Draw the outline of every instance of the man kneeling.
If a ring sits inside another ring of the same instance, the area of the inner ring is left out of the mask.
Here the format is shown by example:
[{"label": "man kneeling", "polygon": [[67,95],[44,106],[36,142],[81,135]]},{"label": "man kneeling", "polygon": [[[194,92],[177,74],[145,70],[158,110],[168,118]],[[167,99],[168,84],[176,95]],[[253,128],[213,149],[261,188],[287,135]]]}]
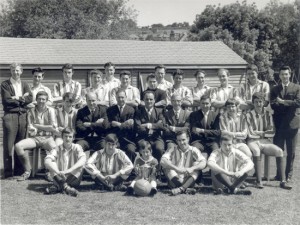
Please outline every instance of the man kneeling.
[{"label": "man kneeling", "polygon": [[86,171],[90,174],[95,181],[95,183],[102,187],[106,190],[111,191],[126,191],[126,187],[123,185],[123,181],[125,181],[129,176],[133,168],[133,164],[123,150],[117,149],[118,140],[116,134],[108,134],[105,138],[105,148],[95,152],[88,160],[85,167]]},{"label": "man kneeling", "polygon": [[161,163],[168,181],[169,187],[170,185],[172,195],[176,195],[184,193],[195,194],[196,190],[192,188],[198,176],[200,171],[206,167],[206,159],[202,155],[198,149],[189,145],[189,136],[188,131],[179,131],[176,135],[176,140],[178,145],[173,148],[168,149],[164,155],[162,156]]},{"label": "man kneeling", "polygon": [[53,150],[46,156],[45,160],[45,164],[46,168],[50,171],[50,175],[53,177],[53,181],[54,185],[46,189],[46,194],[52,194],[57,193],[62,191],[67,194],[75,197],[78,195],[78,191],[74,187],[79,187],[82,177],[83,167],[86,161],[86,156],[81,146],[77,144],[73,144],[74,136],[74,132],[71,128],[66,128],[62,131],[62,135],[63,143],[57,147],[59,148]]},{"label": "man kneeling", "polygon": [[213,151],[210,156],[207,163],[208,167],[212,170],[212,177],[213,185],[216,194],[228,193],[229,194],[240,194],[251,195],[251,191],[247,190],[241,190],[238,188],[248,176],[248,172],[255,166],[249,157],[239,150],[233,147],[233,138],[230,134],[225,134],[221,136],[221,148]]}]

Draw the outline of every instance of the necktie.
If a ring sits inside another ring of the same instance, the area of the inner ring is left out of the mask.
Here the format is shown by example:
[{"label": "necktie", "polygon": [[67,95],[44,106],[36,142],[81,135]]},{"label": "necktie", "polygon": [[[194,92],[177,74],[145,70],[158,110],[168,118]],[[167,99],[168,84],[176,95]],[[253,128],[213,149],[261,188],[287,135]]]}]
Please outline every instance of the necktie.
[{"label": "necktie", "polygon": [[175,119],[178,120],[179,120],[179,111],[176,111],[175,114]]},{"label": "necktie", "polygon": [[287,86],[284,86],[284,93],[283,97],[285,97],[287,92]]},{"label": "necktie", "polygon": [[120,106],[120,115],[121,115],[123,110],[123,106]]}]

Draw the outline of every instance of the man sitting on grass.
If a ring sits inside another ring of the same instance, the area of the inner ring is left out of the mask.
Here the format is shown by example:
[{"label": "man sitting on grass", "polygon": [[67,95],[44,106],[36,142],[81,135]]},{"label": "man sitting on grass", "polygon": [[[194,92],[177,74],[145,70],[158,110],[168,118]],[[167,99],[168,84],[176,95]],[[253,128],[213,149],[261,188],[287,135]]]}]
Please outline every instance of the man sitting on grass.
[{"label": "man sitting on grass", "polygon": [[53,150],[46,156],[45,161],[45,166],[50,172],[52,178],[53,176],[53,185],[46,189],[45,194],[52,194],[62,192],[75,197],[78,195],[78,191],[74,187],[79,187],[82,177],[83,167],[86,161],[86,156],[82,148],[79,144],[73,144],[74,136],[75,134],[73,129],[66,128],[62,131],[62,135],[63,143],[57,147],[59,148]]},{"label": "man sitting on grass", "polygon": [[116,148],[118,143],[117,135],[113,134],[108,134],[105,138],[105,148],[95,152],[88,160],[85,167],[86,171],[90,174],[97,184],[102,188],[109,191],[126,191],[126,187],[122,184],[129,176],[133,168],[133,164],[125,153],[125,152],[121,150]]},{"label": "man sitting on grass", "polygon": [[244,182],[248,175],[247,173],[254,167],[253,163],[249,157],[239,150],[233,147],[233,138],[230,134],[225,134],[221,136],[221,148],[213,151],[208,159],[207,165],[212,171],[212,176],[213,186],[215,190],[215,194],[220,194],[224,193],[231,194],[240,194],[251,195],[251,191],[247,190],[240,190],[238,187]]},{"label": "man sitting on grass", "polygon": [[176,135],[176,139],[178,145],[173,148],[168,149],[161,159],[161,165],[168,180],[168,183],[171,189],[171,194],[175,196],[183,193],[194,194],[196,193],[196,189],[192,188],[198,176],[200,171],[206,167],[206,159],[202,155],[198,149],[189,145],[189,136],[188,131],[179,131]]}]

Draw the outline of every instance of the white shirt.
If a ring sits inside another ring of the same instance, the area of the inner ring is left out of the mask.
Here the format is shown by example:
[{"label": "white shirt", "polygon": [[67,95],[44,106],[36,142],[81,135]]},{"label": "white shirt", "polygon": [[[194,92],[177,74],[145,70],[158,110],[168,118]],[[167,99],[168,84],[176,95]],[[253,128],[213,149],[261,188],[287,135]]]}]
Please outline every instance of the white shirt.
[{"label": "white shirt", "polygon": [[15,96],[18,97],[19,97],[23,96],[22,91],[22,87],[20,79],[19,81],[14,80],[11,76],[10,81],[11,82],[15,92]]}]

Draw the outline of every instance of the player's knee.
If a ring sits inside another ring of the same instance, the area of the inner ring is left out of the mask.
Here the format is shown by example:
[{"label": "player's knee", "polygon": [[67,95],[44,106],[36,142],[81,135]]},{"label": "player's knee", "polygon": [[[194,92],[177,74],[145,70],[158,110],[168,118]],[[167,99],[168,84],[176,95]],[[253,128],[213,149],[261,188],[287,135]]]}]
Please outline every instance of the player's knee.
[{"label": "player's knee", "polygon": [[22,155],[22,152],[24,152],[24,149],[21,143],[19,141],[16,145],[15,143],[15,151],[17,155]]}]

